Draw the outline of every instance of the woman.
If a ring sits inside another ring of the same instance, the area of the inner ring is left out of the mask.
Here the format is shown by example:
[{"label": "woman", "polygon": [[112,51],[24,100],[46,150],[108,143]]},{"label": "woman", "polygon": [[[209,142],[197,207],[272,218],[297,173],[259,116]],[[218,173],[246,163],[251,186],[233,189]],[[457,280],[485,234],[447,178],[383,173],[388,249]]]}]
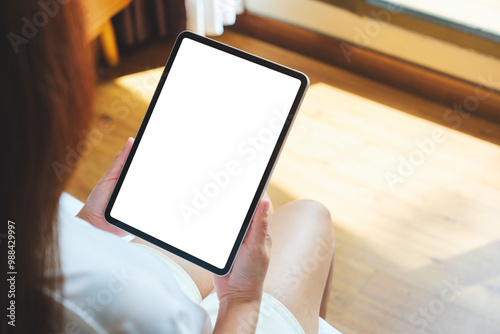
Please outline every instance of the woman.
[{"label": "woman", "polygon": [[[286,320],[281,331],[298,330],[313,333],[318,331],[318,315],[325,316],[331,276],[333,255],[333,231],[328,211],[315,201],[299,201],[288,204],[273,213],[268,198],[261,202],[232,270],[227,277],[214,277],[206,271],[140,241],[128,243],[114,235],[122,232],[107,224],[102,217],[104,207],[132,144],[130,139],[93,191],[77,218],[68,215],[59,205],[59,199],[70,175],[69,169],[62,174],[54,172],[57,164],[66,160],[68,148],[76,148],[90,120],[94,80],[92,58],[86,41],[79,1],[32,0],[20,1],[9,0],[0,2],[1,50],[0,97],[2,113],[0,131],[3,137],[2,176],[6,191],[6,217],[15,228],[15,259],[10,270],[4,267],[3,273],[15,271],[15,297],[3,293],[13,287],[2,277],[2,310],[15,305],[13,324],[2,320],[2,333],[14,329],[18,333],[47,333],[78,332],[78,328],[64,317],[62,305],[69,307],[94,327],[108,332],[149,333],[209,333],[215,321],[214,333],[250,333],[256,331],[258,319],[267,319],[269,326],[278,317]],[[191,282],[200,298],[210,302],[199,305],[184,293],[188,290],[181,285]],[[7,254],[7,248],[2,246],[2,255]]]}]

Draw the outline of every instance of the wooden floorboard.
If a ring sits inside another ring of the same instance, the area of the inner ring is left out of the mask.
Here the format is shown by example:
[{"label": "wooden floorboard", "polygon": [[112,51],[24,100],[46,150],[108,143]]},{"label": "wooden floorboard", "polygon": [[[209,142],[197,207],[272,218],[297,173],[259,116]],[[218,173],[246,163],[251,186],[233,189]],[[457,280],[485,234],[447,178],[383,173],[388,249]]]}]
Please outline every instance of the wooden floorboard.
[{"label": "wooden floorboard", "polygon": [[[447,108],[311,59],[235,33],[225,33],[219,40],[302,71],[309,75],[312,83],[269,186],[269,192],[276,208],[294,199],[313,198],[325,203],[331,211],[337,241],[334,277],[327,321],[345,333],[500,333],[500,194],[500,127],[472,116],[460,118],[453,124],[442,119]],[[101,71],[102,81],[98,88],[94,127],[96,138],[92,151],[83,158],[67,191],[83,201],[128,137],[135,136],[162,69],[111,79],[119,75],[144,70],[165,62],[171,43],[156,41],[138,51],[122,54],[123,62],[119,69]],[[414,164],[398,179],[401,158],[407,160],[412,156]],[[434,132],[440,132],[446,139],[439,143],[429,144]],[[391,175],[396,182],[392,187],[387,179]],[[416,142],[427,145],[423,150]]]}]

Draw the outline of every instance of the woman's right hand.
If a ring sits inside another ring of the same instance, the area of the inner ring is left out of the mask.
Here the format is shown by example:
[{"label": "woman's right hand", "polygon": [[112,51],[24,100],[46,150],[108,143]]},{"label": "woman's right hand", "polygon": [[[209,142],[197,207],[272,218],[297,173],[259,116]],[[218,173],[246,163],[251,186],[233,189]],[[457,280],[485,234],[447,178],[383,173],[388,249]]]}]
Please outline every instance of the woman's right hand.
[{"label": "woman's right hand", "polygon": [[[244,241],[240,248],[232,269],[230,273],[224,277],[214,276],[214,285],[220,304],[217,322],[216,329],[229,329],[232,327],[231,323],[245,314],[258,312],[263,291],[263,285],[269,264],[271,249],[271,239],[269,225],[269,210],[270,202],[266,200],[260,202],[246,236]],[[249,327],[254,327],[251,323]]]}]

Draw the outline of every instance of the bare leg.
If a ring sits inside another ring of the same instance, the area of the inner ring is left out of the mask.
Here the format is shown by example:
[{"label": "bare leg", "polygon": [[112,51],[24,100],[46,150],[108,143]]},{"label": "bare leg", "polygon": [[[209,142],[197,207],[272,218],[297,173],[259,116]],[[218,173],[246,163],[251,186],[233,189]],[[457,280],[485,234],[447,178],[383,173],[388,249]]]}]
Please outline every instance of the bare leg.
[{"label": "bare leg", "polygon": [[324,291],[321,303],[320,312],[320,317],[326,320],[327,311],[331,288],[333,275],[334,263],[334,259],[332,255],[332,261],[330,265],[330,268],[326,285]]},{"label": "bare leg", "polygon": [[309,200],[303,200],[289,203],[277,210],[270,218],[271,233],[273,242],[271,260],[264,286],[264,290],[282,302],[294,315],[302,326],[306,333],[317,333],[320,310],[325,314],[330,285],[329,278],[332,267],[334,251],[334,233],[329,211],[320,203]]}]

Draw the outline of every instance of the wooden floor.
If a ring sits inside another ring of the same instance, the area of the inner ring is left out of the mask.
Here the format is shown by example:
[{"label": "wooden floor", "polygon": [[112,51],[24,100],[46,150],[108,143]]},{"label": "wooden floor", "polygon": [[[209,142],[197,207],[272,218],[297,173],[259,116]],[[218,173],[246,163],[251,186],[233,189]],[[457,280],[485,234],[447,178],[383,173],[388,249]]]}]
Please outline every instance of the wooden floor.
[{"label": "wooden floor", "polygon": [[[452,122],[444,116],[448,107],[435,104],[307,58],[227,31],[219,40],[302,71],[311,78],[311,86],[268,189],[276,207],[294,199],[313,198],[326,204],[331,212],[337,240],[334,280],[327,321],[345,333],[500,333],[500,135],[500,126],[469,116],[456,115]],[[67,191],[83,201],[128,137],[135,135],[162,70],[154,70],[102,82],[98,88],[93,147],[92,152],[84,157]],[[101,71],[101,77],[110,79],[127,73],[143,71],[165,63],[172,43],[155,41],[138,51],[124,53],[122,65],[118,69]]]}]

